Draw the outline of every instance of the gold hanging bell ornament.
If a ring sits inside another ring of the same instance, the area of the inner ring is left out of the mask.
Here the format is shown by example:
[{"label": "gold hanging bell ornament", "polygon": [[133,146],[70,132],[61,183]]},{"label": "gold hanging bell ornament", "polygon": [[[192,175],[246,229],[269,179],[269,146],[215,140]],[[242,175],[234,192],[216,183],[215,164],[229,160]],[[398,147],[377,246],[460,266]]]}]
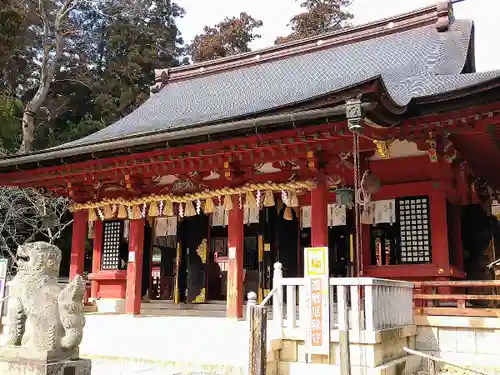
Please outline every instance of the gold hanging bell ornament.
[{"label": "gold hanging bell ornament", "polygon": [[160,214],[157,202],[153,201],[154,202],[151,202],[149,207],[148,214],[149,217],[156,217],[160,216]]},{"label": "gold hanging bell ornament", "polygon": [[295,208],[299,206],[299,202],[296,191],[291,191],[290,194],[289,198],[289,202],[288,206],[290,207]]},{"label": "gold hanging bell ornament", "polygon": [[229,211],[233,209],[233,205],[232,196],[230,195],[226,195],[224,198],[224,209],[227,211]]},{"label": "gold hanging bell ornament", "polygon": [[138,220],[142,218],[142,214],[140,206],[133,206],[131,212],[131,219],[134,220]]},{"label": "gold hanging bell ornament", "polygon": [[284,211],[283,218],[288,221],[292,221],[293,219],[293,217],[292,208],[287,206]]},{"label": "gold hanging bell ornament", "polygon": [[248,191],[246,195],[246,205],[250,208],[258,208],[257,203],[254,195],[253,192],[249,191]]},{"label": "gold hanging bell ornament", "polygon": [[124,205],[119,205],[118,210],[117,217],[118,219],[122,219],[124,220],[128,218],[128,216],[127,211]]},{"label": "gold hanging bell ornament", "polygon": [[88,213],[88,220],[89,222],[93,222],[97,221],[97,216],[94,208],[89,208]]},{"label": "gold hanging bell ornament", "polygon": [[174,215],[173,205],[172,201],[166,199],[163,210],[163,215],[169,217],[175,216]]},{"label": "gold hanging bell ornament", "polygon": [[95,237],[94,222],[89,222],[88,225],[88,233],[87,235],[88,239],[94,239]]},{"label": "gold hanging bell ornament", "polygon": [[107,205],[103,207],[103,214],[105,219],[109,220],[114,218],[114,214],[112,206],[108,205]]},{"label": "gold hanging bell ornament", "polygon": [[194,207],[192,202],[190,200],[188,203],[187,201],[185,205],[184,216],[187,217],[191,217],[196,215],[196,211]]},{"label": "gold hanging bell ornament", "polygon": [[275,206],[275,202],[273,192],[272,190],[267,190],[265,194],[264,202],[264,206],[267,207],[273,207]]},{"label": "gold hanging bell ornament", "polygon": [[205,200],[204,210],[203,210],[205,214],[209,214],[214,212],[215,208],[214,202],[213,201],[211,197],[210,197]]}]

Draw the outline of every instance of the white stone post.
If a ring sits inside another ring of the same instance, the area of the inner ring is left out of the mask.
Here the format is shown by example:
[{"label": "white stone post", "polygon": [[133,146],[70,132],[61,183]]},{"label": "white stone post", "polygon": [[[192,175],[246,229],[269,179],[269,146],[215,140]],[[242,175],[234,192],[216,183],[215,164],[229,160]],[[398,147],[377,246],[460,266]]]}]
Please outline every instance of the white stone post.
[{"label": "white stone post", "polygon": [[283,275],[282,266],[283,265],[279,262],[274,263],[273,284],[273,288],[275,291],[273,297],[273,320],[275,328],[278,331],[275,333],[279,334],[279,338],[283,337],[282,336],[283,322],[283,308],[284,294],[282,282]]},{"label": "white stone post", "polygon": [[247,319],[249,319],[250,315],[250,311],[252,306],[256,306],[257,304],[257,295],[255,292],[251,291],[247,294]]}]

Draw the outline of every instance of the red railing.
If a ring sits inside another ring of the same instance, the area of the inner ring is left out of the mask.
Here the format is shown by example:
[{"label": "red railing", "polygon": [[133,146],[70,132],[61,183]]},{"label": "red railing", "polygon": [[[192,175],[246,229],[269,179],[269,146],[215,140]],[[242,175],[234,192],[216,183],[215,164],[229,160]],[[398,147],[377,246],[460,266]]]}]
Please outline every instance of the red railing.
[{"label": "red railing", "polygon": [[460,316],[481,317],[500,317],[500,280],[493,280],[489,281],[437,281],[415,282],[413,298],[415,314],[420,315]]}]

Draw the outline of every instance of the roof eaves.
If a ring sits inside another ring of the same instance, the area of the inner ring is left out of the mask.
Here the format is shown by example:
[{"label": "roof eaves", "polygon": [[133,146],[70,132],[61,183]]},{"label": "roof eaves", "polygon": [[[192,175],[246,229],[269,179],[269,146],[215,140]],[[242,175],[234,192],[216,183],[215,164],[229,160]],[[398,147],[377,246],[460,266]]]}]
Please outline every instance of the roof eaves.
[{"label": "roof eaves", "polygon": [[462,98],[468,96],[492,90],[500,87],[500,70],[499,72],[499,76],[473,85],[464,87],[454,90],[427,96],[423,97],[415,98],[411,100],[410,104],[420,105],[440,102],[449,101]]},{"label": "roof eaves", "polygon": [[[82,154],[94,154],[100,152],[123,148],[128,148],[143,144],[165,142],[170,140],[190,138],[202,135],[213,134],[259,126],[275,124],[327,117],[335,115],[341,115],[345,113],[345,105],[335,107],[319,109],[295,113],[284,114],[251,119],[219,124],[208,127],[202,126],[162,133],[146,135],[140,135],[131,139],[121,139],[92,144],[82,145],[64,148],[55,148],[23,155],[18,155],[0,159],[0,168],[5,168],[44,161],[60,159]],[[374,107],[374,103],[364,103],[363,106],[367,111]]]}]

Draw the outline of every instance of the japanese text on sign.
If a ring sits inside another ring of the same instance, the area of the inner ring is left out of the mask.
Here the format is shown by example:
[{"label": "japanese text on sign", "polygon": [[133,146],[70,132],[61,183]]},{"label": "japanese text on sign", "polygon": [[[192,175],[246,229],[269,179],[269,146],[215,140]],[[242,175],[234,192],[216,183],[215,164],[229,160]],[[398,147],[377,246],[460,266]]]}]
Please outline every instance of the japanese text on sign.
[{"label": "japanese text on sign", "polygon": [[323,290],[322,285],[322,279],[312,279],[311,282],[311,343],[313,347],[321,347],[323,344],[323,326],[322,322],[323,318],[322,303],[323,298],[322,294]]},{"label": "japanese text on sign", "polygon": [[305,276],[308,281],[307,296],[307,310],[309,313],[308,332],[306,342],[306,349],[307,353],[312,354],[329,355],[330,330],[329,311],[329,282],[328,259],[328,247],[318,247],[316,248],[306,248],[304,256]]}]

